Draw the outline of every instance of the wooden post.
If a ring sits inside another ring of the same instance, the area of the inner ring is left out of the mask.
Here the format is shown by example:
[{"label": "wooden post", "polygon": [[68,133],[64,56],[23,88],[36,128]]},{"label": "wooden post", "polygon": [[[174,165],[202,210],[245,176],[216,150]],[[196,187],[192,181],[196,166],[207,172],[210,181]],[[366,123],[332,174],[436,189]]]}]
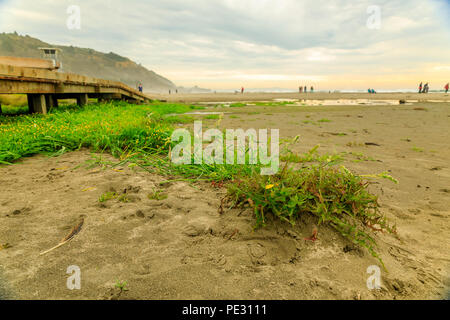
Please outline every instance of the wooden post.
[{"label": "wooden post", "polygon": [[53,107],[57,108],[59,106],[57,97],[55,96],[57,95],[52,95],[53,103]]},{"label": "wooden post", "polygon": [[33,99],[33,95],[31,94],[27,94],[28,108],[28,113],[30,113],[30,114],[35,112],[34,109]]},{"label": "wooden post", "polygon": [[33,112],[45,114],[47,114],[47,110],[46,101],[45,95],[39,94],[33,94],[32,96],[31,94],[33,107]]},{"label": "wooden post", "polygon": [[88,95],[86,94],[80,94],[77,98],[77,103],[79,106],[83,106],[88,104]]},{"label": "wooden post", "polygon": [[45,95],[45,99],[47,110],[50,111],[54,106],[53,101],[54,103],[53,96],[51,95]]}]

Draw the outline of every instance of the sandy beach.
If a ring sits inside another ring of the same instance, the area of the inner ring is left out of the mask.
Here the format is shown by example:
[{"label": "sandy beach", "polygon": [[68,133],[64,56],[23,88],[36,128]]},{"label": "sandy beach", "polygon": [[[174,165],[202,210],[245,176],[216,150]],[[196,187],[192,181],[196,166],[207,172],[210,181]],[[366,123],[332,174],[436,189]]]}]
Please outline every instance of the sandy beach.
[{"label": "sandy beach", "polygon": [[[208,128],[280,128],[280,139],[301,138],[292,149],[303,153],[320,144],[319,151],[342,155],[346,167],[360,174],[374,174],[388,171],[400,184],[385,180],[373,180],[369,190],[379,196],[382,212],[398,227],[398,237],[377,233],[379,251],[387,270],[382,270],[381,290],[369,290],[366,284],[368,267],[379,263],[365,251],[354,246],[327,226],[318,226],[318,242],[307,241],[314,227],[312,220],[306,215],[295,227],[276,220],[264,228],[254,230],[253,209],[219,211],[220,201],[225,193],[224,189],[207,183],[190,184],[182,181],[164,183],[168,178],[132,167],[88,166],[93,157],[88,150],[67,153],[58,157],[36,156],[24,159],[11,166],[0,166],[0,183],[3,187],[0,196],[0,244],[8,243],[10,247],[0,251],[0,272],[7,283],[7,288],[0,288],[0,295],[24,299],[441,299],[447,296],[450,285],[450,175],[449,156],[450,95],[442,94],[290,94],[224,94],[162,95],[155,98],[172,102],[221,102],[200,112],[224,113],[221,122],[198,115],[191,115],[196,119],[202,119]],[[313,105],[301,104],[303,100],[369,99],[374,100],[414,100],[405,104]],[[224,107],[222,102],[247,101],[271,101],[275,99],[299,99],[298,104],[282,106],[248,106],[236,108]],[[69,243],[43,256],[39,253],[56,245],[81,218],[85,221],[82,231]],[[81,268],[81,290],[68,290],[66,269],[73,264]],[[111,201],[99,204],[99,195],[111,190],[129,195],[130,202]],[[168,198],[157,200],[148,199],[147,194],[161,184]],[[127,290],[120,290],[116,282],[127,282]],[[103,160],[114,160],[110,155],[102,154]]]},{"label": "sandy beach", "polygon": [[211,93],[189,94],[178,93],[166,94],[155,94],[149,93],[150,96],[158,100],[166,100],[169,102],[184,102],[188,103],[199,102],[215,102],[238,101],[271,101],[275,99],[285,99],[326,100],[336,100],[340,99],[344,100],[355,99],[386,100],[403,100],[426,101],[430,100],[443,101],[450,101],[450,93],[430,93],[426,94],[412,93],[378,93],[374,94],[362,93],[325,93],[321,92],[309,93],[249,93],[245,92],[244,94],[238,93]]}]

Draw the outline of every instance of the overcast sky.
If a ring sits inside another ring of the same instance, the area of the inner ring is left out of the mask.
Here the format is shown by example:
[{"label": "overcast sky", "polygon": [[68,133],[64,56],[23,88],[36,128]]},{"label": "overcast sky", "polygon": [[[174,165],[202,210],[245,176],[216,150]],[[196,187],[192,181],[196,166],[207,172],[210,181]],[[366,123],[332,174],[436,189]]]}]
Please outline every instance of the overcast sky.
[{"label": "overcast sky", "polygon": [[[36,37],[48,43],[92,48],[104,52],[112,51],[131,59],[183,86],[198,86],[216,89],[236,89],[241,87],[266,88],[272,87],[295,88],[301,85],[313,85],[319,89],[362,89],[373,87],[378,89],[413,88],[421,81],[430,82],[432,89],[441,89],[450,79],[450,0],[217,0],[126,0],[93,1],[77,0],[0,0],[0,32],[16,32]],[[75,11],[66,12],[71,5],[80,6],[80,29],[67,27],[68,18],[72,26]]]}]

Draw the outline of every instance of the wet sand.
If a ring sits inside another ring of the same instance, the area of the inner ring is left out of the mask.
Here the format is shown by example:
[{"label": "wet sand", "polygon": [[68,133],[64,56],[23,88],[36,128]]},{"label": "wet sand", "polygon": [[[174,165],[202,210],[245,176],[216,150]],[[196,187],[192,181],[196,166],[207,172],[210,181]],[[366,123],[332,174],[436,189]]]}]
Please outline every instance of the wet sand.
[{"label": "wet sand", "polygon": [[450,93],[430,93],[426,94],[410,93],[379,93],[375,94],[361,93],[326,93],[319,92],[315,93],[246,93],[242,94],[226,93],[189,94],[149,94],[153,98],[159,100],[166,100],[169,102],[184,102],[188,103],[199,102],[212,102],[243,101],[270,101],[276,99],[305,99],[312,100],[316,99],[323,100],[327,99],[331,100],[342,99],[360,99],[383,100],[431,100],[450,101]]}]

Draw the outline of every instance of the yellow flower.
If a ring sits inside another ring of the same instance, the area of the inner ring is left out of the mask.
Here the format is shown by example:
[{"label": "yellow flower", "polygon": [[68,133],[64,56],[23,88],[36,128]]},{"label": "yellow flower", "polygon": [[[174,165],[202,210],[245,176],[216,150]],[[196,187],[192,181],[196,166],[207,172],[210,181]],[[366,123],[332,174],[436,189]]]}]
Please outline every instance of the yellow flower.
[{"label": "yellow flower", "polygon": [[265,189],[267,190],[272,188],[275,186],[272,184],[268,184],[270,185],[266,185]]}]

